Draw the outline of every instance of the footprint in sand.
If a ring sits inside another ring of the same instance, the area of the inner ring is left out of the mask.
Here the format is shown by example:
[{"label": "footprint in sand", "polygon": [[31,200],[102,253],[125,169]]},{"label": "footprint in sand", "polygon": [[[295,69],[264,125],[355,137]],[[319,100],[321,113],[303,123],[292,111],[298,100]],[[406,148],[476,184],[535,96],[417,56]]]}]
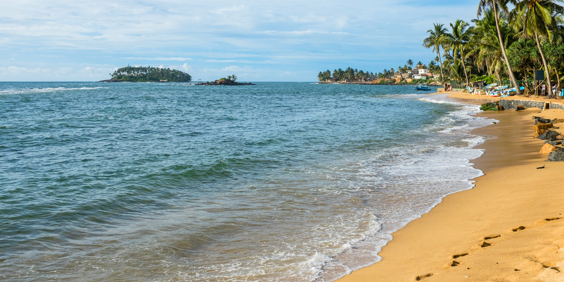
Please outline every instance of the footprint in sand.
[{"label": "footprint in sand", "polygon": [[429,274],[421,275],[416,277],[416,281],[420,281],[425,278],[431,277],[433,274],[431,273],[427,273]]},{"label": "footprint in sand", "polygon": [[544,220],[549,221],[553,221],[561,219],[560,217],[556,217],[554,218],[547,218]]},{"label": "footprint in sand", "polygon": [[520,226],[511,230],[514,232],[520,231],[526,229],[526,227],[522,226]]},{"label": "footprint in sand", "polygon": [[490,236],[484,237],[484,240],[488,240],[498,238],[502,236],[500,235],[492,235],[494,236]]},{"label": "footprint in sand", "polygon": [[454,255],[453,256],[452,255],[453,259],[460,258],[458,257],[463,257],[468,255],[468,253],[464,253],[460,254]]},{"label": "footprint in sand", "polygon": [[552,267],[549,265],[542,263],[541,265],[545,268],[554,270],[560,273],[561,272],[559,268],[557,267]]}]

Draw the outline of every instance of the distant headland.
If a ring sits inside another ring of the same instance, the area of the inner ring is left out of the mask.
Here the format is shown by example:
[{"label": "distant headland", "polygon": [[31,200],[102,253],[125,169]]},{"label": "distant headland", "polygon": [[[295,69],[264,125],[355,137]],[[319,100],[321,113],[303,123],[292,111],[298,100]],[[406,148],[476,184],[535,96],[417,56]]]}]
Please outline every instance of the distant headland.
[{"label": "distant headland", "polygon": [[329,70],[318,73],[319,84],[350,84],[373,85],[406,85],[423,83],[432,85],[435,84],[439,85],[437,71],[439,70],[437,66],[434,62],[430,62],[429,67],[420,62],[413,68],[413,60],[408,60],[407,64],[403,67],[399,66],[397,70],[392,69],[384,71],[380,73],[376,73],[355,69],[349,67],[344,70],[339,68],[332,72]]},{"label": "distant headland", "polygon": [[114,73],[110,73],[111,79],[107,80],[103,80],[99,82],[190,82],[192,78],[189,74],[181,71],[167,68],[145,67],[134,67],[128,66],[114,71]]},{"label": "distant headland", "polygon": [[248,85],[256,85],[249,82],[239,83],[241,82],[236,82],[237,78],[237,76],[235,75],[231,75],[226,78],[222,78],[218,80],[211,82],[199,83],[195,85],[204,86],[220,85],[229,86]]}]

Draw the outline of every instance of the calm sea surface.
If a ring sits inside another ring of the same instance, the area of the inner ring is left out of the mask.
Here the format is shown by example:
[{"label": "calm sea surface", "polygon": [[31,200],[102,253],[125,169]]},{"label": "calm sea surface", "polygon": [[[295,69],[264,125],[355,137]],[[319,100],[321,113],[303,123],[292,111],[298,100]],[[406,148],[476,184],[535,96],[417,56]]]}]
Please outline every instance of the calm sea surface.
[{"label": "calm sea surface", "polygon": [[432,208],[447,194],[471,188],[470,179],[482,175],[468,161],[483,154],[472,147],[484,141],[482,137],[468,134],[471,129],[491,124],[491,120],[470,116],[479,108],[447,102],[445,97],[416,94],[413,86],[320,85],[307,83],[261,83],[246,87],[196,86],[187,84],[19,83],[2,82],[0,86],[0,280],[141,281],[331,281],[351,271],[378,261],[377,251],[391,239],[390,234]]}]

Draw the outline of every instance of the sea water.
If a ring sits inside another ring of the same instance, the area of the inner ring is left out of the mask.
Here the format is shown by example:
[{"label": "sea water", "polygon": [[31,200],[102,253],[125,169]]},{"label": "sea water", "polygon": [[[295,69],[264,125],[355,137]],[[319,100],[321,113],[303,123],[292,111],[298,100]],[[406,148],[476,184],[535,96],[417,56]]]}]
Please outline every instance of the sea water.
[{"label": "sea water", "polygon": [[378,251],[392,238],[391,234],[428,211],[446,195],[472,187],[472,179],[482,174],[469,163],[483,153],[474,147],[485,140],[469,133],[472,129],[491,124],[491,120],[472,116],[479,108],[447,101],[446,96],[417,94],[413,86],[322,85],[311,83],[259,83],[255,86],[199,86],[183,83],[5,83],[0,83],[0,280],[137,281],[331,281],[351,271],[378,262]]}]

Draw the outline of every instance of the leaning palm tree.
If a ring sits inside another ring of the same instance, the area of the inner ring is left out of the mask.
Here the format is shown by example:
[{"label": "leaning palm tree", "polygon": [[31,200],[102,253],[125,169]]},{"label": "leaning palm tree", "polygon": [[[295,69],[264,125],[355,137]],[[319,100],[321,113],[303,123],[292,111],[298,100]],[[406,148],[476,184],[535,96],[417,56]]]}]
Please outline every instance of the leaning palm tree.
[{"label": "leaning palm tree", "polygon": [[[508,25],[505,16],[501,15],[499,19],[495,17],[495,11],[487,8],[484,15],[480,20],[476,19],[472,21],[475,25],[474,32],[475,34],[470,41],[475,48],[472,50],[473,54],[476,58],[476,64],[478,68],[487,70],[487,75],[495,74],[499,81],[501,81],[501,73],[507,65],[503,52],[510,46],[515,35],[512,30]],[[500,33],[503,44],[504,48],[500,48],[500,42],[499,37]],[[508,74],[511,70],[510,68],[507,70]]]},{"label": "leaning palm tree", "polygon": [[443,24],[434,23],[434,29],[428,30],[429,36],[423,42],[423,46],[427,48],[433,48],[433,51],[437,52],[439,60],[441,73],[441,81],[445,80],[444,79],[444,74],[442,64],[440,49],[444,42],[447,31]]},{"label": "leaning palm tree", "polygon": [[507,68],[507,71],[510,77],[512,83],[516,89],[517,95],[521,95],[520,87],[518,85],[508,59],[504,42],[501,32],[499,24],[500,20],[499,16],[501,11],[508,13],[507,4],[508,0],[480,0],[477,16],[479,17],[486,8],[492,9],[495,17],[495,21],[496,25],[499,44],[503,58]]},{"label": "leaning palm tree", "polygon": [[564,8],[555,2],[564,2],[563,0],[521,0],[520,2],[516,3],[515,8],[511,13],[511,17],[514,21],[515,29],[522,31],[522,36],[527,38],[529,37],[533,37],[537,44],[544,68],[548,84],[549,97],[553,97],[552,84],[550,80],[550,70],[540,43],[541,38],[546,38],[551,41],[553,36],[552,30],[556,27],[557,21],[554,17],[564,13]]},{"label": "leaning palm tree", "polygon": [[453,32],[445,34],[444,44],[453,50],[454,54],[460,54],[460,64],[462,64],[463,69],[466,80],[466,86],[468,86],[469,82],[467,70],[465,64],[465,56],[464,52],[469,41],[471,37],[472,30],[467,23],[462,20],[457,20],[454,24],[450,23],[452,31]]},{"label": "leaning palm tree", "polygon": [[411,67],[413,66],[413,62],[410,58],[407,62],[407,65]]}]

